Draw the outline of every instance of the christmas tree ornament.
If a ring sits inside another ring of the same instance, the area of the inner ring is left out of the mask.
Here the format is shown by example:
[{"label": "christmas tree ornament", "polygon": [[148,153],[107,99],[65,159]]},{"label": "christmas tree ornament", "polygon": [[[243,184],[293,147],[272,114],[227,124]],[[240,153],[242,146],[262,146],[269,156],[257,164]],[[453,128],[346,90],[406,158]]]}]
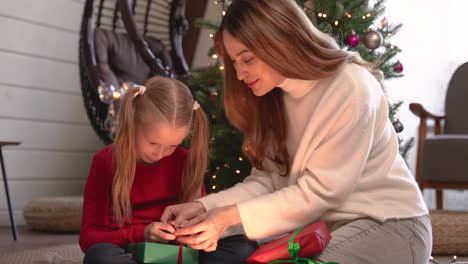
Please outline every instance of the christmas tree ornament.
[{"label": "christmas tree ornament", "polygon": [[210,90],[210,94],[209,99],[212,101],[216,101],[217,99],[217,97],[218,95],[216,90],[212,90],[211,92]]},{"label": "christmas tree ornament", "polygon": [[109,135],[112,140],[114,139],[119,125],[119,121],[117,117],[117,109],[116,104],[119,104],[119,101],[114,101],[113,103],[109,104],[109,106],[107,116],[104,122],[104,124],[105,128],[109,131]]},{"label": "christmas tree ornament", "polygon": [[98,92],[99,98],[103,103],[108,104],[112,103],[113,99],[114,99],[113,94],[113,90],[114,92],[115,88],[114,86],[104,82],[100,82],[100,84],[98,87]]},{"label": "christmas tree ornament", "polygon": [[127,91],[127,90],[131,88],[140,86],[140,85],[132,81],[127,81],[123,82],[121,87],[120,90],[121,96],[123,96]]},{"label": "christmas tree ornament", "polygon": [[348,36],[347,41],[347,45],[351,46],[352,47],[356,47],[359,43],[360,41],[358,36],[354,31],[351,33],[352,34]]},{"label": "christmas tree ornament", "polygon": [[394,70],[395,72],[400,73],[403,71],[403,65],[400,63],[399,63],[395,66]]},{"label": "christmas tree ornament", "polygon": [[385,16],[380,22],[382,28],[384,28],[388,27],[388,21]]},{"label": "christmas tree ornament", "polygon": [[111,88],[113,99],[117,99],[116,100],[120,99],[121,95],[121,89],[116,87],[112,85],[110,86]]},{"label": "christmas tree ornament", "polygon": [[364,45],[369,49],[373,50],[379,48],[383,43],[383,37],[380,32],[379,32],[375,30],[370,30],[364,35],[363,40]]},{"label": "christmas tree ornament", "polygon": [[403,131],[404,127],[402,123],[398,120],[394,122],[393,121],[393,126],[396,132],[399,133]]},{"label": "christmas tree ornament", "polygon": [[109,131],[113,130],[114,125],[114,121],[115,117],[113,114],[109,113],[108,114],[105,120],[104,124],[105,128]]}]

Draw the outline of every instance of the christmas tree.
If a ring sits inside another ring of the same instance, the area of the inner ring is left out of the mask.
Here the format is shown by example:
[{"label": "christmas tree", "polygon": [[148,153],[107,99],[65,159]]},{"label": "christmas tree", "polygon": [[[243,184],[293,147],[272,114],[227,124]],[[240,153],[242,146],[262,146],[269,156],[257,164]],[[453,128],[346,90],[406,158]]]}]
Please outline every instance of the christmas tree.
[{"label": "christmas tree", "polygon": [[[395,57],[401,50],[390,41],[391,37],[396,34],[402,25],[398,24],[390,24],[384,16],[384,0],[379,0],[372,5],[369,0],[296,0],[312,23],[320,30],[327,33],[335,38],[340,46],[352,52],[358,52],[364,60],[376,63],[376,67],[383,72],[384,80],[402,77],[403,65]],[[223,68],[218,61],[214,49],[210,48],[208,55],[214,59],[212,64],[206,67],[192,70],[193,74],[189,84],[198,90],[195,96],[209,116],[212,125],[210,146],[211,162],[209,168],[209,173],[205,181],[208,192],[215,192],[229,187],[242,180],[249,175],[251,165],[242,152],[241,148],[243,140],[241,133],[230,125],[224,114],[221,98],[222,88],[222,74]],[[389,105],[389,118],[398,134],[403,130],[403,126],[396,116],[402,101]],[[405,142],[399,136],[400,154],[405,158],[413,143],[413,138]],[[197,19],[198,26],[216,31],[221,23],[207,20]],[[222,16],[231,2],[229,1],[214,1],[214,4],[223,4]],[[382,81],[382,89],[385,89]]]}]

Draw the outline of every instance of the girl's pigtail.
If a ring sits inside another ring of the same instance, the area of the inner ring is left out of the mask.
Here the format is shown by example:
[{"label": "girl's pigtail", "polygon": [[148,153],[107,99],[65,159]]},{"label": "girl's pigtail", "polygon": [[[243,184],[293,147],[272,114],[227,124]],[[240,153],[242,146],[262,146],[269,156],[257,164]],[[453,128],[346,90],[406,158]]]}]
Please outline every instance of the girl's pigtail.
[{"label": "girl's pigtail", "polygon": [[134,87],[129,89],[123,97],[121,102],[119,116],[120,126],[114,142],[115,160],[114,164],[115,168],[111,194],[113,211],[118,224],[122,226],[125,221],[130,221],[131,217],[131,212],[130,193],[134,178],[136,168],[135,131],[135,106],[134,101],[141,100],[141,96],[136,97],[141,93],[139,87]]},{"label": "girl's pigtail", "polygon": [[183,173],[182,192],[181,202],[185,202],[192,201],[201,196],[201,188],[207,169],[209,153],[208,152],[208,147],[209,129],[208,120],[204,112],[201,107],[197,107],[194,111],[194,122],[191,143],[190,148],[188,152],[187,163]]}]

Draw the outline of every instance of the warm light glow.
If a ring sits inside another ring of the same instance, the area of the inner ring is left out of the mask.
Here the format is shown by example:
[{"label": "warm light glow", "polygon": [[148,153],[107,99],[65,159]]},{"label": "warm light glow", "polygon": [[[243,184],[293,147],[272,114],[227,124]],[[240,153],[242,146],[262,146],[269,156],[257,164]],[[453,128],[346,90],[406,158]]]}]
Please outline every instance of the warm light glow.
[{"label": "warm light glow", "polygon": [[323,17],[326,18],[327,16],[327,14],[323,14]]},{"label": "warm light glow", "polygon": [[214,35],[210,33],[209,36],[211,38],[215,37],[214,36]]},{"label": "warm light glow", "polygon": [[363,16],[362,19],[366,19],[366,16]]},{"label": "warm light glow", "polygon": [[116,91],[114,92],[113,93],[113,98],[115,99],[119,99],[121,95],[121,93]]},{"label": "warm light glow", "polygon": [[242,161],[243,160],[242,157],[239,157],[239,160]]},{"label": "warm light glow", "polygon": [[389,48],[393,50],[395,47],[393,45]]},{"label": "warm light glow", "polygon": [[370,17],[372,15],[369,13],[368,12],[367,17]]},{"label": "warm light glow", "polygon": [[321,17],[322,17],[322,13],[318,13],[318,16]]},{"label": "warm light glow", "polygon": [[236,173],[239,174],[240,172],[240,170],[236,170]]},{"label": "warm light glow", "polygon": [[213,54],[212,57],[212,58],[217,59],[217,54]]},{"label": "warm light glow", "polygon": [[333,23],[337,26],[339,22],[337,21],[336,21]]},{"label": "warm light glow", "polygon": [[219,68],[222,72],[224,70],[224,66],[220,66]]},{"label": "warm light glow", "polygon": [[216,170],[219,170],[220,168],[221,167],[216,167]]},{"label": "warm light glow", "polygon": [[216,139],[213,137],[210,139],[213,141]]},{"label": "warm light glow", "polygon": [[226,15],[226,11],[224,9],[222,12],[223,17],[224,16]]},{"label": "warm light glow", "polygon": [[218,176],[215,175],[213,175],[212,178],[214,179]]},{"label": "warm light glow", "polygon": [[216,117],[216,115],[212,115],[212,118],[215,119]]},{"label": "warm light glow", "polygon": [[215,4],[218,4],[220,2],[218,1],[214,1]]},{"label": "warm light glow", "polygon": [[216,186],[212,186],[212,189],[216,189]]}]

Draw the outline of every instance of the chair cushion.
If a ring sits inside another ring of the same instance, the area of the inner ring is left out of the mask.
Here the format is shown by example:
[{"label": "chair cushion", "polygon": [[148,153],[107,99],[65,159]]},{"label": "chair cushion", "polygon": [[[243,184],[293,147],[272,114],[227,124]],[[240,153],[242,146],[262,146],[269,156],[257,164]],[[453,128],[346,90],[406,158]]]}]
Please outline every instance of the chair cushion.
[{"label": "chair cushion", "polygon": [[[152,72],[139,54],[132,41],[126,34],[118,33],[103,29],[96,28],[94,32],[94,40],[98,70],[98,75],[100,79],[119,88],[124,81],[131,81],[136,83],[143,84],[145,80],[151,77]],[[150,48],[156,57],[160,58],[164,66],[172,67],[172,63],[171,58],[163,43],[155,38],[147,37],[146,40]]]},{"label": "chair cushion", "polygon": [[27,224],[35,230],[45,231],[66,232],[79,232],[81,223],[82,210],[83,200],[83,196],[70,196],[68,197],[55,197],[35,199],[29,202],[24,209],[24,217]]},{"label": "chair cushion", "polygon": [[429,213],[431,220],[433,235],[433,249],[432,254],[439,254],[444,255],[448,254],[463,255],[468,255],[468,236],[465,235],[468,234],[468,212],[464,211],[456,211],[434,210]]},{"label": "chair cushion", "polygon": [[468,182],[468,135],[462,135],[451,134],[447,135],[439,135],[426,138],[423,145],[422,162],[422,178],[429,181]]}]

